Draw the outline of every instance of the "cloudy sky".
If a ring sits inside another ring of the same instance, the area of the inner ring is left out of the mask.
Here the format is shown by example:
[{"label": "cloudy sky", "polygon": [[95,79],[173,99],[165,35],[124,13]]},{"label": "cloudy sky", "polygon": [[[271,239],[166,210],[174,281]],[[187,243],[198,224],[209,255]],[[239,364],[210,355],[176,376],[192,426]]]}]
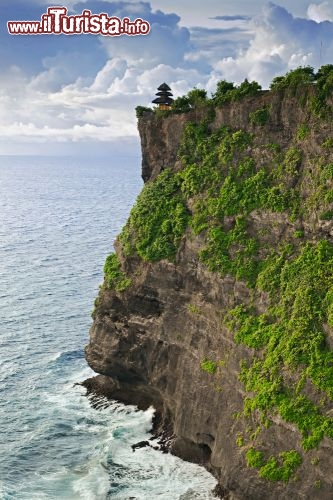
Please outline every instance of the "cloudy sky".
[{"label": "cloudy sky", "polygon": [[51,4],[43,0],[0,0],[0,154],[114,154],[138,154],[138,138],[134,108],[138,105],[149,105],[159,84],[165,81],[172,87],[175,96],[183,94],[195,86],[214,91],[217,80],[225,79],[240,83],[245,77],[257,81],[266,89],[273,77],[301,65],[318,66],[332,62],[333,44],[333,1],[313,2],[306,0],[280,0],[276,3],[259,0],[152,0],[148,1],[70,0],[61,3],[77,14],[88,8],[95,14],[103,12],[120,17],[141,18],[151,22],[151,31],[148,36],[126,37],[105,37],[90,35],[64,36],[10,36],[7,31],[7,20],[38,20]]}]

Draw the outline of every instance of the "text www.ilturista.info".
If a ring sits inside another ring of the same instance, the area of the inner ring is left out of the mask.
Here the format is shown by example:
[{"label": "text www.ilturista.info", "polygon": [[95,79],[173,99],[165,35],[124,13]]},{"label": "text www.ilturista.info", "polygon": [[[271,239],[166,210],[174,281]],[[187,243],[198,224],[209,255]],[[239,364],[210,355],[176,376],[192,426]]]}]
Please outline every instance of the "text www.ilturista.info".
[{"label": "text www.ilturista.info", "polygon": [[41,21],[8,21],[7,24],[9,34],[14,35],[32,35],[53,34],[57,35],[62,34],[68,35],[87,34],[91,34],[107,36],[114,36],[127,35],[131,36],[142,35],[147,35],[150,31],[150,23],[139,18],[132,22],[127,17],[120,19],[117,17],[110,17],[105,12],[94,16],[90,10],[83,10],[82,15],[67,16],[68,11],[66,7],[49,7],[46,14],[41,15]]}]

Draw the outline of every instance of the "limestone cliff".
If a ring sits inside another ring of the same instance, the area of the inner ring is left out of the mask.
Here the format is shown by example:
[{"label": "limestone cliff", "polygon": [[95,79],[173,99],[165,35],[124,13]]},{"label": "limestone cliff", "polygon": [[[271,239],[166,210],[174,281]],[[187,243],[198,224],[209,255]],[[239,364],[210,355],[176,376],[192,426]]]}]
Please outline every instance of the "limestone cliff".
[{"label": "limestone cliff", "polygon": [[145,189],[116,245],[117,255],[107,260],[105,281],[97,300],[86,358],[92,369],[102,375],[86,382],[88,389],[103,392],[109,396],[144,408],[151,404],[157,409],[156,427],[172,435],[172,452],[185,459],[202,463],[217,477],[223,497],[237,499],[331,499],[333,494],[333,398],[332,353],[333,253],[332,249],[333,155],[332,121],[330,115],[319,116],[310,109],[315,89],[308,88],[295,91],[265,93],[213,109],[203,107],[187,114],[158,116],[148,112],[139,120]]}]

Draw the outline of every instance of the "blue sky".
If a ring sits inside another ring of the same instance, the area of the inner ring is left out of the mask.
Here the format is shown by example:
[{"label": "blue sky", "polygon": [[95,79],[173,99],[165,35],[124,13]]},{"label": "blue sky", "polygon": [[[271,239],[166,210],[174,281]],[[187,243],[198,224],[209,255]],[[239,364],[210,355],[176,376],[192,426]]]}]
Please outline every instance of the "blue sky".
[{"label": "blue sky", "polygon": [[246,77],[267,87],[273,77],[301,65],[317,66],[332,62],[333,44],[333,1],[284,0],[274,3],[257,0],[205,0],[153,0],[145,2],[135,1],[83,1],[69,0],[63,4],[73,12],[80,13],[85,7],[97,14],[104,12],[120,17],[143,18],[151,23],[151,33],[147,36],[109,38],[91,35],[69,36],[9,36],[6,24],[9,20],[38,20],[51,4],[41,0],[2,0],[0,8],[1,15],[0,34],[0,154],[84,154],[137,155],[139,150],[134,108],[138,105],[149,105],[159,84],[164,81],[168,82],[177,97],[195,86],[214,91],[216,82],[222,78],[239,83]]}]

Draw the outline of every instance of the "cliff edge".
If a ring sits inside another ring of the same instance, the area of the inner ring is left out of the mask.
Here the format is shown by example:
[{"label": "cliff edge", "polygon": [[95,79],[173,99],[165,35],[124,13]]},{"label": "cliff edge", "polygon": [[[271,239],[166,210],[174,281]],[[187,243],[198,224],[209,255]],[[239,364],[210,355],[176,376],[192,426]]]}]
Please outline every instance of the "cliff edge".
[{"label": "cliff edge", "polygon": [[215,108],[204,106],[185,114],[158,114],[147,112],[139,119],[144,188],[116,245],[116,253],[107,257],[104,283],[97,299],[86,358],[92,369],[100,375],[85,382],[88,388],[142,408],[152,405],[157,409],[156,431],[166,430],[172,438],[171,451],[184,459],[203,463],[219,480],[221,497],[233,499],[331,499],[333,492],[333,271],[333,145],[332,122],[329,106],[319,115],[313,111],[316,88],[307,86],[299,89],[263,93]]}]

